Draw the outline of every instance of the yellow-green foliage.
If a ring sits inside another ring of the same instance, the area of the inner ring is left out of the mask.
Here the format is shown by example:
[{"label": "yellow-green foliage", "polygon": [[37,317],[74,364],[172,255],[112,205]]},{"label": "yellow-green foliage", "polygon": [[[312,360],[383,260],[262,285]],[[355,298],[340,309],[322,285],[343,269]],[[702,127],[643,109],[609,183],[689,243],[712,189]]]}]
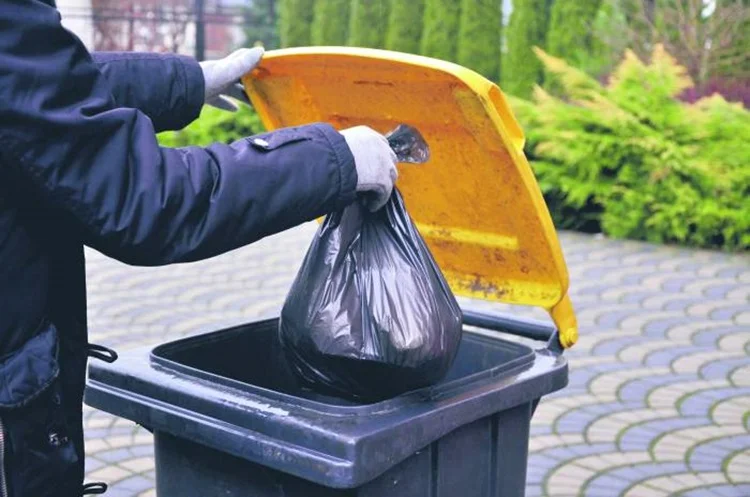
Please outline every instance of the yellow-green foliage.
[{"label": "yellow-green foliage", "polygon": [[730,250],[747,250],[750,246],[750,113],[739,104],[729,103],[717,94],[690,105],[675,99],[680,92],[693,85],[687,73],[661,46],[656,45],[649,63],[644,63],[629,51],[605,86],[568,64],[537,49],[537,54],[547,70],[560,82],[559,94],[553,95],[538,87],[534,90],[533,102],[517,99],[511,101],[528,134],[527,151],[555,220],[559,227],[604,232],[612,236],[702,247],[720,247]]},{"label": "yellow-green foliage", "polygon": [[173,132],[165,132],[158,135],[159,143],[163,146],[171,147],[196,146],[206,146],[216,142],[229,143],[242,138],[263,132],[264,128],[258,115],[251,108],[244,106],[234,113],[221,110],[208,106],[204,106],[198,119],[182,130]]}]

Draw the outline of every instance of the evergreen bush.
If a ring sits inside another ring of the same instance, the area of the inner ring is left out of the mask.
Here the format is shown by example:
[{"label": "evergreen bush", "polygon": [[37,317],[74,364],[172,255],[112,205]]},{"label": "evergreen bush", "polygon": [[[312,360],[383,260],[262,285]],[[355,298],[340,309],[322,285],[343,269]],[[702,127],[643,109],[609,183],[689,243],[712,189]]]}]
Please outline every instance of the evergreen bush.
[{"label": "evergreen bush", "polygon": [[603,232],[613,237],[746,251],[750,245],[750,113],[740,104],[729,103],[717,94],[688,105],[677,99],[678,95],[693,84],[686,72],[660,45],[656,45],[648,64],[629,51],[605,86],[560,59],[536,50],[546,69],[555,75],[561,86],[561,94],[555,97],[540,87],[535,87],[533,102],[512,98],[513,107],[528,133],[527,151],[554,219],[559,227]]}]

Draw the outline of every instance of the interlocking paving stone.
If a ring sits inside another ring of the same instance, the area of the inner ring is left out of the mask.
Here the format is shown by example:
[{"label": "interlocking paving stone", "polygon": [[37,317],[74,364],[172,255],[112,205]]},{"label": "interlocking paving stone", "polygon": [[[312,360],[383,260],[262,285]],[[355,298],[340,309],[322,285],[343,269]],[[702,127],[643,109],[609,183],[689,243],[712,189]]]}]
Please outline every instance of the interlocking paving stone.
[{"label": "interlocking paving stone", "polygon": [[117,483],[117,489],[128,490],[136,494],[149,489],[153,486],[153,481],[140,475],[135,475]]},{"label": "interlocking paving stone", "polygon": [[117,462],[129,459],[132,455],[131,451],[127,448],[120,448],[106,451],[96,452],[96,457],[101,460],[109,462]]},{"label": "interlocking paving stone", "polygon": [[[745,496],[750,495],[750,485],[717,485],[715,486],[708,487],[713,493],[713,495],[721,497],[732,497]],[[693,497],[689,492],[684,495],[679,497]]]},{"label": "interlocking paving stone", "polygon": [[[750,434],[743,436],[739,436],[728,439],[720,438],[708,441],[694,447],[692,451],[688,456],[688,463],[691,469],[695,471],[722,471],[725,465],[728,465],[737,454],[745,449],[750,450]],[[750,467],[747,467],[748,477],[750,479]],[[709,469],[704,468],[708,466],[713,466]]]},{"label": "interlocking paving stone", "polygon": [[642,334],[647,338],[664,338],[667,332],[671,327],[683,324],[695,323],[695,319],[687,316],[675,316],[677,317],[661,318],[657,317],[645,323],[642,328]]},{"label": "interlocking paving stone", "polygon": [[[623,467],[614,467],[600,473],[589,481],[583,488],[584,496],[589,488],[609,491],[611,495],[615,496],[624,495],[626,491],[640,481],[646,481],[650,478],[657,476],[683,472],[685,469],[684,465],[677,463],[648,463],[635,465],[649,476],[644,480],[633,481],[627,477],[631,468],[627,466]],[[548,488],[549,495],[555,495],[554,488]],[[639,496],[648,494],[634,494]]]},{"label": "interlocking paving stone", "polygon": [[683,415],[695,416],[700,414],[706,417],[710,417],[710,413],[713,408],[724,400],[744,396],[750,394],[750,388],[736,388],[726,387],[723,388],[700,391],[690,395],[681,401],[680,410]]},{"label": "interlocking paving stone", "polygon": [[610,453],[616,450],[615,446],[613,444],[605,443],[598,443],[594,444],[582,444],[568,445],[561,447],[550,449],[544,452],[544,454],[562,461],[571,459],[571,455],[578,456],[588,456],[597,454]]},{"label": "interlocking paving stone", "polygon": [[[562,431],[560,427],[568,427],[567,431],[580,432],[588,427],[603,415],[602,410],[597,411],[590,409],[590,405],[585,408],[577,409],[573,409],[560,416],[554,426],[557,431]],[[634,404],[630,403],[626,404],[619,402],[604,404],[600,404],[597,406],[602,406],[608,409],[607,414],[612,413],[625,412],[642,407],[640,403]]]},{"label": "interlocking paving stone", "polygon": [[[527,497],[649,497],[750,496],[750,440],[750,340],[742,338],[750,331],[750,256],[658,246],[566,232],[560,234],[571,277],[571,296],[579,317],[580,343],[566,354],[570,361],[570,386],[542,400],[532,423],[527,488]],[[125,350],[246,322],[278,312],[316,228],[312,223],[205,262],[154,268],[132,268],[87,249],[87,279],[89,291],[89,319],[92,341]],[[155,497],[152,437],[146,430],[87,407],[84,413],[87,443],[87,477],[110,480],[109,497]],[[541,310],[460,299],[461,305],[490,310],[496,309],[534,318],[545,318]]]}]

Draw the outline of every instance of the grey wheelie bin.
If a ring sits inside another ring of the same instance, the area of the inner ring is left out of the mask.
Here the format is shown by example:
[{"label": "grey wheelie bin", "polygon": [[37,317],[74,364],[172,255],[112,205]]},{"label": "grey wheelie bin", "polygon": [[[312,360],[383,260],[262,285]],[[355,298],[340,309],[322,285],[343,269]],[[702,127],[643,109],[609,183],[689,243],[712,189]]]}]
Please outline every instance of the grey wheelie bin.
[{"label": "grey wheelie bin", "polygon": [[158,497],[216,496],[237,497],[473,497],[520,496],[524,494],[530,418],[541,396],[566,386],[567,366],[557,347],[553,329],[523,321],[466,312],[465,322],[526,335],[550,336],[551,346],[537,350],[503,339],[501,333],[465,333],[453,369],[441,384],[371,405],[359,405],[302,389],[286,366],[277,339],[277,320],[272,319],[168,343],[155,348],[122,353],[116,363],[91,366],[87,400],[90,405],[134,421],[154,431]]},{"label": "grey wheelie bin", "polygon": [[[577,340],[575,319],[567,293],[567,271],[550,217],[523,152],[523,136],[497,86],[467,69],[441,61],[383,51],[346,48],[309,48],[269,52],[258,70],[243,81],[255,107],[268,129],[322,120],[341,127],[364,123],[384,132],[404,121],[420,130],[431,147],[432,159],[427,164],[402,167],[398,184],[412,217],[456,294],[498,302],[539,306],[549,311],[554,325],[464,309],[465,332],[453,367],[439,384],[375,403],[361,404],[319,394],[301,385],[286,364],[278,338],[278,319],[273,318],[123,353],[113,364],[91,364],[85,400],[90,405],[136,422],[154,432],[157,490],[159,497],[515,497],[524,495],[530,420],[541,397],[566,386],[568,373],[563,351]],[[536,348],[508,338],[513,334],[540,341]]]}]

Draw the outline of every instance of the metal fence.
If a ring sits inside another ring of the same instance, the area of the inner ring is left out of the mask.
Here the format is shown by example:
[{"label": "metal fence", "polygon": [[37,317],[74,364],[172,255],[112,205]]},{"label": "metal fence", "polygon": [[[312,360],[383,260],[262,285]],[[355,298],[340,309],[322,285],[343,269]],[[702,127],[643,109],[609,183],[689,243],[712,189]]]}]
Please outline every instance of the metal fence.
[{"label": "metal fence", "polygon": [[260,43],[272,48],[276,45],[276,0],[134,0],[127,2],[119,0],[58,0],[58,7],[61,12],[64,24],[75,33],[93,50],[172,52],[191,54],[200,60],[224,55],[239,46]]}]

